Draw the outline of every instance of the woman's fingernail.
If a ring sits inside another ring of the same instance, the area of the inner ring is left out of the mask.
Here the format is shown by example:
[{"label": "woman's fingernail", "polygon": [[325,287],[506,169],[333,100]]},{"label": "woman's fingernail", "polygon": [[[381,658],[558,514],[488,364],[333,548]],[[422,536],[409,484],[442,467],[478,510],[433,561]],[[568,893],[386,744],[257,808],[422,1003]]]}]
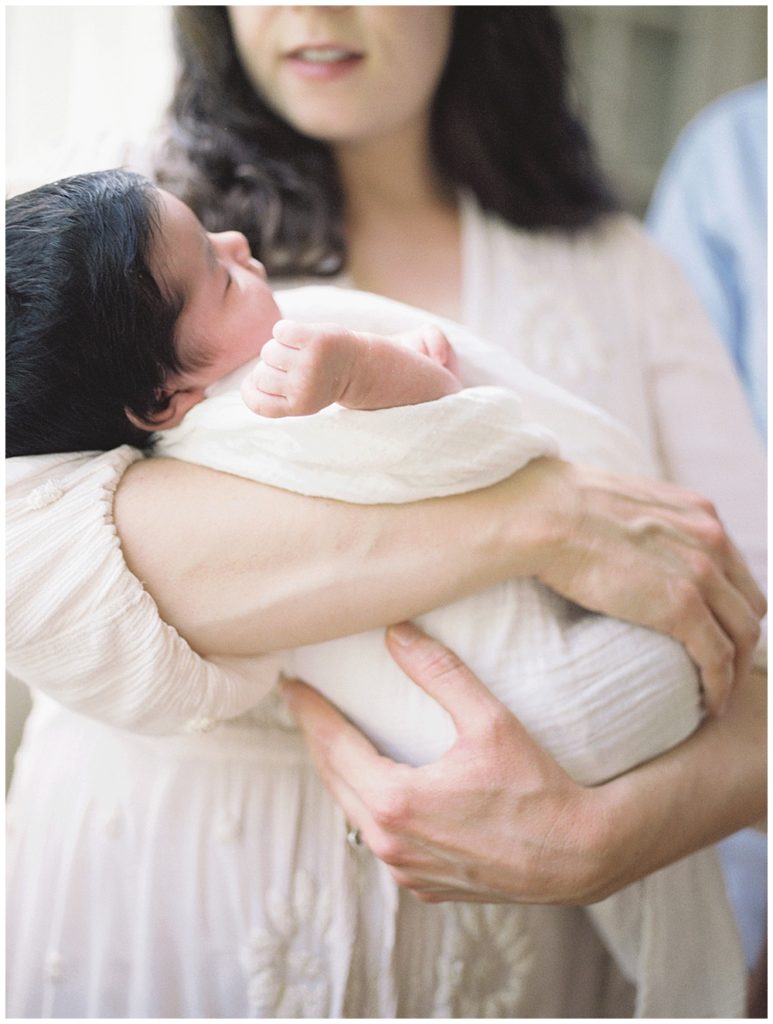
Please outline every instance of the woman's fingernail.
[{"label": "woman's fingernail", "polygon": [[389,636],[397,643],[402,646],[406,646],[416,641],[421,634],[419,630],[410,622],[402,622],[397,624],[391,625],[388,629]]}]

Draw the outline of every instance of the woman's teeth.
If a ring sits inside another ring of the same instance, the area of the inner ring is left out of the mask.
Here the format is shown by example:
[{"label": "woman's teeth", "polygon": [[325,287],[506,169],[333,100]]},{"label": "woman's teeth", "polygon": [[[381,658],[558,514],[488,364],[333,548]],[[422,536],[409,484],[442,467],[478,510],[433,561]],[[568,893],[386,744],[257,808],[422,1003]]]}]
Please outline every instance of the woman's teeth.
[{"label": "woman's teeth", "polygon": [[359,55],[352,52],[337,48],[304,48],[294,52],[293,56],[298,59],[316,63],[334,63],[354,58]]}]

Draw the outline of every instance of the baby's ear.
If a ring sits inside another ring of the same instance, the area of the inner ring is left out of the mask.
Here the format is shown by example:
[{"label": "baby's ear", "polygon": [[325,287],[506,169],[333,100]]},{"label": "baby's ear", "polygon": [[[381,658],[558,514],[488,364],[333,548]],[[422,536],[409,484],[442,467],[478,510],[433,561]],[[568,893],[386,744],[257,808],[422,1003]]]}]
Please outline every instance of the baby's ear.
[{"label": "baby's ear", "polygon": [[125,408],[125,414],[132,424],[142,430],[155,431],[169,429],[179,424],[189,410],[204,399],[204,387],[173,391],[169,398],[166,408],[145,418],[139,416],[129,409]]}]

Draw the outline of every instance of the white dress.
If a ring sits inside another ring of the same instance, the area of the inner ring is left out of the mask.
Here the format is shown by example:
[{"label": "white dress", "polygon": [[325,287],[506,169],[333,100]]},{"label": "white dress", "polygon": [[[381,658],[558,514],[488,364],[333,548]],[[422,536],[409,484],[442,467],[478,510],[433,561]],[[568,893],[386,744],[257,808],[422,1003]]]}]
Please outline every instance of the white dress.
[{"label": "white dress", "polygon": [[[112,490],[133,453],[125,448],[102,456],[40,457],[10,468],[8,668],[40,691],[20,752],[10,801],[8,1014],[12,1016],[415,1016],[600,1016],[631,1014],[635,999],[582,908],[425,906],[398,892],[379,862],[346,846],[341,814],[323,792],[284,711],[270,690],[276,665],[269,657],[221,687],[217,671],[194,659],[174,632],[156,623],[151,599],[125,570],[110,516]],[[520,337],[544,337],[526,359],[549,358],[555,376],[585,381],[594,400],[626,418],[665,467],[714,496],[749,559],[760,567],[764,541],[763,462],[733,378],[689,297],[632,226],[623,221],[577,243],[525,236],[481,216],[467,203],[464,216],[465,322],[512,350]],[[733,428],[717,440],[691,440],[694,420],[716,399]],[[742,991],[723,991],[728,1004],[720,1015],[741,1011]],[[695,1015],[690,1002],[670,1009],[673,1016]],[[700,955],[701,934],[684,957]],[[723,444],[734,458],[720,462]]]}]

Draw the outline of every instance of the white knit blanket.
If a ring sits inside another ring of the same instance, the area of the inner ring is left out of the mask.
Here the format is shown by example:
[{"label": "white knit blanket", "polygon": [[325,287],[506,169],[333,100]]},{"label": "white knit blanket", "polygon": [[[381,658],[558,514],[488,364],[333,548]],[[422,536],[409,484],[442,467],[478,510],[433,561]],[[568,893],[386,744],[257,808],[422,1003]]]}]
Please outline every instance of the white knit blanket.
[{"label": "white knit blanket", "polygon": [[[241,402],[237,387],[248,366],[210,389],[210,397],[191,411],[180,426],[162,435],[159,452],[300,493],[366,504],[413,501],[485,487],[513,474],[537,456],[551,454],[621,472],[655,475],[655,467],[633,435],[607,415],[534,374],[513,357],[483,342],[456,325],[382,298],[331,287],[311,287],[280,292],[277,297],[283,316],[292,320],[341,323],[351,328],[392,334],[434,321],[445,330],[459,357],[466,390],[431,403],[362,413],[334,406],[310,417],[269,420],[254,416]],[[531,580],[513,580],[418,618],[418,624],[453,648],[577,781],[596,785],[672,747],[695,729],[701,718],[699,685],[694,669],[680,646],[653,632],[581,610]],[[637,985],[637,1016],[733,1016],[742,1013],[743,968],[732,918],[713,854],[701,852],[634,885],[588,910],[624,972]],[[434,759],[450,746],[456,733],[448,715],[399,671],[386,652],[381,630],[287,652],[286,671],[306,679],[334,702],[390,756],[417,765]]]}]

